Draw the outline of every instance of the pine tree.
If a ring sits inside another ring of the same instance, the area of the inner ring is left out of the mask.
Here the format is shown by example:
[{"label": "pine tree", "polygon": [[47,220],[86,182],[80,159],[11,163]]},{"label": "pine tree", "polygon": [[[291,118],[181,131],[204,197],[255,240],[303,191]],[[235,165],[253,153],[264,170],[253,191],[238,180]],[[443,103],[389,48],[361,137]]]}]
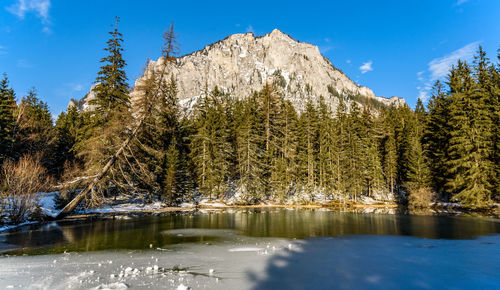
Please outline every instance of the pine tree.
[{"label": "pine tree", "polygon": [[329,107],[325,102],[324,97],[320,95],[319,102],[318,146],[318,166],[319,170],[318,174],[319,180],[319,187],[328,191],[333,190],[333,182],[334,162],[332,153],[335,139],[334,135],[332,114]]},{"label": "pine tree", "polygon": [[389,188],[392,195],[394,195],[394,193],[398,167],[397,168],[398,160],[398,155],[396,143],[396,135],[393,122],[394,122],[391,116],[391,112],[393,112],[395,108],[391,107],[387,110],[382,110],[383,115],[384,137],[382,141],[383,155],[383,162],[384,174],[388,188]]},{"label": "pine tree", "polygon": [[134,104],[138,118],[144,121],[143,129],[138,134],[135,145],[137,151],[134,161],[139,168],[135,171],[141,172],[140,168],[145,168],[141,183],[148,193],[150,202],[153,198],[156,194],[160,199],[165,198],[168,204],[174,204],[179,201],[187,188],[186,178],[188,174],[186,166],[187,153],[180,122],[178,101],[177,96],[178,92],[173,73],[168,80],[167,63],[175,61],[178,52],[178,48],[173,23],[164,34],[164,45],[162,49],[163,67],[157,71],[148,67],[149,59],[146,63],[143,81],[137,84],[135,89]]},{"label": "pine tree", "polygon": [[228,185],[229,179],[230,161],[232,153],[232,146],[230,138],[230,126],[228,118],[228,101],[229,97],[223,93],[216,87],[208,96],[203,97],[197,109],[198,111],[194,122],[196,133],[192,136],[191,149],[192,156],[198,177],[198,183],[202,192],[212,197],[213,194],[221,200]]},{"label": "pine tree", "polygon": [[[494,166],[491,161],[493,144],[492,131],[493,124],[489,114],[485,95],[473,78],[471,70],[467,64],[459,61],[456,68],[452,69],[449,79],[452,98],[450,114],[450,122],[453,129],[451,133],[448,164],[450,168],[450,178],[447,184],[451,192],[455,193],[454,198],[459,201],[465,206],[472,208],[479,208],[487,206],[491,203],[491,182],[494,175]],[[480,54],[476,59],[476,72],[479,73],[480,63],[485,61],[484,56]]]},{"label": "pine tree", "polygon": [[118,30],[119,18],[117,17],[105,50],[109,54],[101,60],[102,65],[97,76],[94,89],[96,96],[89,103],[92,109],[83,113],[82,117],[84,125],[80,131],[81,137],[75,147],[78,152],[77,157],[84,161],[87,174],[95,174],[103,169],[110,159],[114,159],[115,152],[123,152],[113,163],[107,174],[96,184],[87,200],[87,206],[97,206],[102,200],[102,194],[115,195],[121,192],[128,192],[137,186],[134,175],[138,174],[129,167],[129,161],[135,153],[128,147],[121,150],[124,140],[129,140],[133,134],[134,120],[129,110],[130,104],[127,79],[124,69],[126,64],[122,56],[122,35]]},{"label": "pine tree", "polygon": [[101,68],[96,79],[96,86],[94,90],[97,96],[92,100],[88,104],[96,106],[96,112],[95,116],[100,122],[109,120],[110,116],[113,112],[117,112],[127,110],[129,106],[129,99],[127,77],[124,70],[126,63],[122,56],[122,50],[123,36],[118,30],[119,18],[117,17],[112,31],[109,33],[111,37],[107,42],[107,46],[104,50],[109,53],[106,57],[102,58],[100,62],[104,64]]},{"label": "pine tree", "polygon": [[445,185],[448,178],[448,168],[447,164],[448,160],[450,133],[452,129],[448,121],[450,117],[450,98],[444,91],[444,86],[438,79],[433,87],[433,93],[428,103],[428,116],[426,120],[423,135],[423,145],[425,153],[429,160],[433,187],[446,200],[450,199],[446,191]]},{"label": "pine tree", "polygon": [[383,170],[379,151],[380,145],[380,136],[377,135],[376,128],[371,111],[367,108],[365,108],[361,117],[362,135],[361,134],[362,150],[361,156],[364,166],[364,178],[366,182],[366,187],[368,192],[368,196],[372,196],[375,191],[379,191],[382,187],[383,183]]},{"label": "pine tree", "polygon": [[251,203],[259,201],[264,197],[263,192],[266,186],[265,173],[263,169],[263,161],[265,157],[265,132],[263,123],[258,112],[258,103],[257,96],[255,95],[246,100],[239,102],[236,109],[237,124],[236,131],[236,148],[238,164],[238,171],[239,179],[238,183],[239,187],[247,201]]},{"label": "pine tree", "polygon": [[271,170],[278,150],[276,141],[279,138],[281,125],[280,122],[280,106],[279,102],[280,100],[273,85],[267,83],[257,95],[258,99],[258,110],[259,116],[263,121],[265,140],[265,152],[262,169],[265,171],[264,177],[265,183],[264,194],[268,196],[271,190],[270,186]]},{"label": "pine tree", "polygon": [[411,149],[409,154],[408,165],[409,170],[407,178],[408,180],[410,191],[416,189],[426,187],[430,185],[431,174],[430,170],[428,166],[428,162],[421,144],[420,140],[418,136],[413,136],[411,142]]},{"label": "pine tree", "polygon": [[346,189],[353,199],[355,203],[360,195],[361,195],[364,188],[363,180],[364,172],[364,165],[363,159],[366,155],[363,145],[363,128],[360,116],[360,109],[356,102],[351,102],[350,113],[347,118],[346,135],[347,139],[345,140],[346,150],[345,148],[346,160],[346,170],[345,174],[347,179],[347,187]]},{"label": "pine tree", "polygon": [[347,173],[346,175],[347,167],[346,155],[347,149],[347,109],[345,104],[341,98],[337,107],[336,116],[334,122],[334,126],[335,130],[333,136],[336,137],[332,140],[333,144],[332,150],[334,149],[330,154],[332,155],[331,159],[333,162],[331,166],[333,173],[334,178],[334,182],[333,186],[335,191],[339,194],[346,194],[347,182]]},{"label": "pine tree", "polygon": [[66,162],[72,163],[76,161],[75,146],[79,139],[79,131],[82,125],[82,120],[78,109],[74,106],[68,108],[67,113],[63,112],[59,115],[55,124],[54,161],[55,170],[59,176],[60,175]]},{"label": "pine tree", "polygon": [[299,182],[306,186],[306,189],[311,193],[316,185],[317,177],[317,166],[318,132],[318,127],[319,117],[318,112],[312,100],[309,98],[304,111],[300,116],[298,125],[299,135],[298,154]]},{"label": "pine tree", "polygon": [[294,187],[293,183],[296,181],[296,158],[297,136],[297,122],[298,116],[293,106],[290,102],[280,98],[280,105],[279,114],[276,119],[276,127],[273,145],[274,147],[273,158],[271,161],[270,179],[270,184],[273,191],[282,201],[286,201],[286,196]]},{"label": "pine tree", "polygon": [[27,96],[23,97],[19,106],[15,114],[16,119],[16,126],[14,138],[15,142],[14,147],[15,157],[18,158],[25,154],[34,155],[39,154],[45,168],[52,167],[50,163],[51,159],[49,155],[53,142],[53,130],[52,117],[48,108],[47,104],[40,100],[37,95],[36,91],[34,88],[29,91]]},{"label": "pine tree", "polygon": [[6,74],[4,74],[3,78],[0,82],[0,166],[4,160],[13,154],[12,148],[14,141],[14,132],[15,126],[16,121],[14,116],[16,108],[15,94],[13,89],[9,87],[9,82]]}]

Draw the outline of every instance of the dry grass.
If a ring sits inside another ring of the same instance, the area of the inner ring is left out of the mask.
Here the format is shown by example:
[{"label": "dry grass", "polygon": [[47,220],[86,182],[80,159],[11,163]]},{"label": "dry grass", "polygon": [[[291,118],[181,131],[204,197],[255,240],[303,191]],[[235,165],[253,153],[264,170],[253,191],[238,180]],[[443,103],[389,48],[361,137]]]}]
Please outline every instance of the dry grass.
[{"label": "dry grass", "polygon": [[0,183],[0,200],[1,218],[11,223],[18,223],[22,222],[38,213],[38,204],[37,193],[46,190],[51,183],[51,179],[47,176],[46,169],[40,163],[39,158],[35,156],[25,155],[16,162],[9,160],[4,163],[1,168]]}]

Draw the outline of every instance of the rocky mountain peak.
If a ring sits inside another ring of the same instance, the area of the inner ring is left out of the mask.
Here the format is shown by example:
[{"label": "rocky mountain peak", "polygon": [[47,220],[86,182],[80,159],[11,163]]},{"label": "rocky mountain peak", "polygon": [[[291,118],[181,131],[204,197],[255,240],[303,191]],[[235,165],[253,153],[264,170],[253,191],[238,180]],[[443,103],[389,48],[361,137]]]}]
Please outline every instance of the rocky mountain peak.
[{"label": "rocky mountain peak", "polygon": [[[335,110],[339,102],[340,97],[344,98],[347,102],[356,101],[364,105],[360,101],[366,100],[387,105],[394,104],[399,105],[404,104],[404,99],[395,97],[391,98],[376,97],[371,89],[356,84],[340,70],[334,67],[330,61],[321,54],[317,46],[307,43],[299,42],[277,28],[263,36],[256,36],[252,33],[236,34],[231,35],[224,39],[207,46],[200,50],[178,58],[176,62],[167,62],[161,57],[156,61],[150,61],[145,72],[145,76],[152,71],[159,73],[164,72],[173,76],[178,85],[180,104],[187,108],[191,107],[200,96],[206,94],[205,89],[207,85],[209,90],[216,86],[221,90],[238,98],[245,98],[251,96],[254,91],[259,91],[267,83],[274,83],[280,94],[290,101],[299,111],[303,109],[308,99],[318,100],[319,96],[323,96],[330,107]],[[139,91],[132,90],[132,102],[140,95]],[[145,80],[144,76],[136,79],[135,88]]]}]

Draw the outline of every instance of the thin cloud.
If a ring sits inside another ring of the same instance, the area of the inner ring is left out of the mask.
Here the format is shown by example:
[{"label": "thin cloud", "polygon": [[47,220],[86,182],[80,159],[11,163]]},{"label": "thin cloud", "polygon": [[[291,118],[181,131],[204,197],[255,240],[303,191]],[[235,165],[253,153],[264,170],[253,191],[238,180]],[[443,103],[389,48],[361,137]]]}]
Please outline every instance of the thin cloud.
[{"label": "thin cloud", "polygon": [[336,47],[332,45],[327,45],[325,46],[320,46],[318,47],[321,53],[323,54],[328,52],[329,51],[330,51]]},{"label": "thin cloud", "polygon": [[25,59],[19,59],[17,62],[17,67],[22,68],[31,68],[34,66]]},{"label": "thin cloud", "polygon": [[456,64],[458,60],[461,60],[470,62],[473,58],[476,49],[479,44],[479,40],[468,44],[463,47],[456,50],[442,57],[436,58],[432,60],[428,63],[428,70],[415,73],[420,84],[417,88],[418,94],[418,98],[425,102],[429,99],[432,88],[431,84],[438,80],[445,78],[448,74],[451,67]]},{"label": "thin cloud", "polygon": [[82,97],[83,95],[84,86],[80,83],[74,82],[69,82],[63,84],[59,87],[54,90],[55,93],[60,96],[78,98]]},{"label": "thin cloud", "polygon": [[247,25],[246,32],[249,32],[254,33],[254,29],[252,25],[249,25],[248,27]]},{"label": "thin cloud", "polygon": [[46,26],[45,25],[42,29],[42,32],[49,35],[50,34],[52,34],[52,29],[50,27]]},{"label": "thin cloud", "polygon": [[470,0],[458,0],[455,5],[458,6],[459,6],[469,1]]},{"label": "thin cloud", "polygon": [[421,71],[417,73],[417,79],[420,81],[424,81],[423,75],[425,72],[426,71]]},{"label": "thin cloud", "polygon": [[458,60],[470,61],[473,57],[479,43],[478,41],[468,44],[461,48],[456,50],[445,56],[431,60],[428,65],[428,69],[430,73],[430,81],[432,82],[439,79],[445,77],[448,73],[452,65],[456,64]]},{"label": "thin cloud", "polygon": [[50,24],[50,17],[49,12],[51,5],[51,0],[18,0],[10,6],[6,7],[6,10],[20,19],[24,19],[28,13],[32,13],[36,15],[41,21],[44,26],[42,32],[49,34],[51,33]]},{"label": "thin cloud", "polygon": [[51,4],[50,0],[17,0],[14,4],[6,8],[9,12],[15,15],[20,19],[24,19],[26,14],[32,12],[36,14],[44,23],[49,23],[49,11]]},{"label": "thin cloud", "polygon": [[4,55],[8,53],[7,52],[6,47],[5,47],[1,45],[0,46],[0,55]]},{"label": "thin cloud", "polygon": [[364,74],[369,71],[373,71],[373,66],[372,68],[373,61],[370,60],[370,61],[363,63],[363,65],[359,67],[360,70],[362,74]]}]

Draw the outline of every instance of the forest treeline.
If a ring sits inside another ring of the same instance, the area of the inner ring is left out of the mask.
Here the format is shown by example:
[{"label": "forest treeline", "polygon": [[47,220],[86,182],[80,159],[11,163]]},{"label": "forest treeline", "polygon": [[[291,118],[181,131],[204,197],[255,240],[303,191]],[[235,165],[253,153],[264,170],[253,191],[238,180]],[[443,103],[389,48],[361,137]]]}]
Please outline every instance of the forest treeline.
[{"label": "forest treeline", "polygon": [[[239,192],[246,203],[255,203],[268,199],[284,202],[298,192],[312,193],[320,192],[333,199],[358,201],[361,197],[391,193],[399,203],[427,207],[432,201],[455,201],[471,209],[485,209],[499,198],[499,162],[500,66],[491,62],[480,46],[472,63],[460,61],[452,67],[445,82],[436,82],[426,108],[420,99],[413,111],[407,106],[374,106],[369,102],[355,102],[353,96],[339,96],[339,104],[333,113],[323,97],[306,99],[304,107],[300,112],[281,96],[278,86],[270,82],[250,96],[231,96],[216,87],[207,89],[188,115],[180,108],[174,76],[168,71],[145,70],[144,80],[134,90],[133,99],[124,68],[126,63],[122,56],[123,42],[117,21],[105,48],[106,53],[96,79],[95,98],[90,101],[88,110],[80,110],[75,106],[60,114],[54,125],[47,105],[32,90],[18,102],[5,74],[0,83],[0,162],[2,166],[1,193],[5,200],[14,190],[29,173],[20,169],[23,162],[43,169],[30,176],[46,186],[58,184],[62,202],[69,200],[95,176],[134,131],[134,138],[123,149],[108,172],[92,189],[86,200],[87,205],[94,206],[102,202],[103,198],[134,193],[149,201],[160,199],[170,204],[176,204],[198,194],[222,200],[228,192]],[[173,25],[164,33],[163,62],[175,61],[179,52]]]}]

